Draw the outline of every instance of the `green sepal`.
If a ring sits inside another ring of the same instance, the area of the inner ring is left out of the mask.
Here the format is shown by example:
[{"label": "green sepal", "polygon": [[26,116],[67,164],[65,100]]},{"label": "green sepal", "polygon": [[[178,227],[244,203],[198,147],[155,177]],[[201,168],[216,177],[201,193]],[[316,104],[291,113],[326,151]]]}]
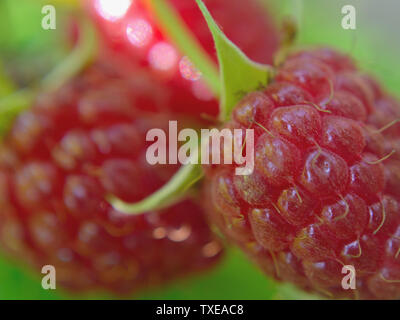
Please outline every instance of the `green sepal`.
[{"label": "green sepal", "polygon": [[221,121],[225,121],[229,119],[234,108],[244,95],[250,92],[258,90],[266,86],[270,80],[274,69],[270,66],[257,63],[251,60],[231,41],[225,35],[217,24],[204,4],[202,0],[196,0],[197,3],[205,18],[209,28],[213,36],[219,62],[221,82],[220,109],[220,113],[219,117]]}]

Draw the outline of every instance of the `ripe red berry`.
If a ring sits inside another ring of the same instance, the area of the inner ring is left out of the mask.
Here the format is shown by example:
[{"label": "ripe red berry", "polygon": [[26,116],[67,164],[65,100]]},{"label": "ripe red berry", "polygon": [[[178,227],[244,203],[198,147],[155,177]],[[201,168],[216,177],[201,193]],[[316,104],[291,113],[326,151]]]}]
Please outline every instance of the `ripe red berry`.
[{"label": "ripe red berry", "polygon": [[[264,91],[251,93],[242,100],[233,112],[232,120],[224,126],[230,129],[255,129],[255,164],[253,174],[244,177],[235,175],[235,165],[213,166],[212,170],[206,167],[207,179],[205,186],[208,210],[212,219],[226,236],[238,245],[269,275],[279,280],[295,283],[304,289],[322,293],[331,297],[382,298],[400,299],[400,239],[398,234],[400,229],[400,154],[392,151],[399,150],[400,128],[394,120],[400,118],[400,104],[382,89],[376,81],[358,71],[350,58],[331,49],[316,49],[292,54],[277,71],[275,79]],[[342,268],[346,265],[354,266],[356,273],[356,290],[345,290],[342,286]]]},{"label": "ripe red berry", "polygon": [[[168,120],[175,119],[167,113],[142,111],[163,107],[167,91],[147,74],[139,70],[128,70],[127,75],[106,64],[98,63],[54,93],[39,96],[35,105],[17,118],[11,130],[2,141],[0,155],[0,241],[2,249],[40,271],[44,265],[52,265],[56,267],[57,285],[74,290],[91,290],[106,289],[120,293],[128,293],[146,287],[167,282],[183,275],[211,267],[220,257],[221,246],[209,229],[202,210],[195,200],[187,199],[167,209],[149,212],[138,216],[130,216],[114,210],[106,200],[106,195],[112,194],[126,201],[136,202],[151,194],[166,183],[176,170],[176,166],[148,165],[145,156],[147,147],[146,134],[150,128],[168,128]],[[140,83],[135,80],[140,73]]]},{"label": "ripe red berry", "polygon": [[[126,0],[118,2],[112,0],[89,0],[89,7],[97,23],[98,27],[107,47],[112,49],[113,53],[128,59],[136,61],[149,69],[168,84],[172,98],[169,107],[174,111],[183,112],[198,115],[204,112],[215,116],[218,112],[218,103],[210,90],[201,78],[201,73],[195,69],[188,59],[180,54],[177,48],[171,44],[162,32],[153,14],[144,5],[144,0]],[[272,18],[268,14],[267,10],[255,0],[247,0],[245,6],[241,0],[206,0],[205,3],[212,14],[227,35],[231,39],[251,58],[261,63],[272,63],[273,55],[278,47],[279,37]],[[170,4],[174,7],[194,36],[209,55],[216,63],[216,57],[213,39],[205,21],[195,1],[169,0]]]}]

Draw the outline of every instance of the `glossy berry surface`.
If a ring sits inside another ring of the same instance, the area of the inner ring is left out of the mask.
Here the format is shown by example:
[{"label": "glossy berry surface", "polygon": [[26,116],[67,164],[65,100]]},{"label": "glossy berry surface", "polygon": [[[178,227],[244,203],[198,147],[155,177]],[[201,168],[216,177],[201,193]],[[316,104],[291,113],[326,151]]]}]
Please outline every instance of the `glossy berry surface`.
[{"label": "glossy berry surface", "polygon": [[177,166],[165,165],[150,166],[146,160],[145,153],[150,142],[146,142],[146,131],[155,128],[168,129],[168,120],[178,120],[167,113],[157,112],[150,113],[142,110],[162,110],[168,90],[161,86],[145,72],[140,70],[126,70],[127,74],[107,63],[99,62],[86,70],[55,93],[40,95],[33,107],[19,115],[10,131],[2,141],[0,155],[0,247],[12,257],[34,267],[39,274],[43,265],[53,265],[56,269],[57,285],[72,290],[107,290],[119,293],[129,293],[144,288],[165,283],[183,275],[209,268],[219,259],[221,250],[219,242],[215,240],[206,223],[203,212],[195,200],[187,199],[165,210],[149,212],[138,216],[129,216],[115,210],[106,202],[106,196],[112,194],[128,202],[136,202],[151,194],[166,183],[176,171]]},{"label": "glossy berry surface", "polygon": [[[207,178],[205,189],[207,209],[212,219],[227,238],[234,242],[269,275],[279,280],[291,282],[306,290],[321,293],[331,297],[345,297],[367,299],[400,299],[400,155],[399,151],[400,127],[394,120],[400,119],[400,104],[383,90],[375,80],[359,71],[350,58],[330,49],[315,49],[292,54],[277,70],[275,79],[264,91],[250,93],[236,107],[227,128],[254,129],[255,135],[254,153],[255,157],[253,174],[246,176],[235,175],[235,165],[206,166]],[[342,280],[349,271],[342,272],[342,267],[351,265],[355,268],[356,290],[344,290]]]},{"label": "glossy berry surface", "polygon": [[[218,103],[212,93],[203,80],[200,72],[194,68],[192,63],[165,37],[151,9],[146,6],[144,0],[88,0],[88,7],[96,22],[107,48],[111,50],[113,55],[118,55],[138,62],[143,66],[147,67],[159,78],[166,82],[170,89],[171,101],[169,108],[174,111],[198,115],[204,113],[215,116],[218,114]],[[263,5],[256,0],[247,0],[245,7],[242,0],[205,0],[205,4],[229,38],[233,40],[249,57],[261,63],[272,63],[273,55],[277,49],[279,40],[278,33],[272,19]],[[198,41],[208,55],[217,63],[213,39],[205,21],[195,1],[179,0],[169,0],[170,4],[174,7],[189,30]]]}]

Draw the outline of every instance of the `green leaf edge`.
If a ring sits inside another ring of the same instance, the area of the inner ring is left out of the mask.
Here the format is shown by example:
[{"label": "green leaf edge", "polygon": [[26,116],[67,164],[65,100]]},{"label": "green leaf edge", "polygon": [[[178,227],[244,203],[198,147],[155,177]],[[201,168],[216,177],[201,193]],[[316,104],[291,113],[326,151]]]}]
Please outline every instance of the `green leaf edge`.
[{"label": "green leaf edge", "polygon": [[230,40],[225,35],[215,21],[202,0],[196,0],[197,3],[205,18],[209,28],[213,36],[220,66],[220,80],[222,87],[220,106],[220,113],[219,117],[221,121],[228,120],[234,108],[242,98],[244,94],[257,90],[267,85],[273,73],[273,67],[257,63],[251,60]]}]

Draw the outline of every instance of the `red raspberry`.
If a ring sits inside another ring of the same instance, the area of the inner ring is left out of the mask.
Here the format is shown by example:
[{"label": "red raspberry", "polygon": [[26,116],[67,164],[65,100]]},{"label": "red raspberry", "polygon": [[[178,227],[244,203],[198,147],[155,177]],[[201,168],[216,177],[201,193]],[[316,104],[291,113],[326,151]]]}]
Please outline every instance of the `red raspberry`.
[{"label": "red raspberry", "polygon": [[[317,291],[333,297],[388,298],[400,298],[400,157],[399,149],[400,128],[393,120],[400,118],[400,104],[391,97],[370,77],[361,73],[350,58],[330,49],[316,49],[291,55],[277,71],[276,77],[264,92],[254,92],[246,96],[234,110],[232,120],[224,126],[231,129],[255,128],[255,170],[250,176],[235,176],[235,165],[206,167],[207,175],[206,191],[207,208],[213,220],[227,237],[238,245],[269,275],[279,280],[292,282],[307,290]],[[341,283],[344,276],[341,272],[344,265],[354,265],[356,272],[356,290],[343,290]]]},{"label": "red raspberry", "polygon": [[106,194],[112,194],[126,201],[136,202],[151,194],[165,184],[176,171],[176,166],[151,166],[146,162],[145,155],[148,144],[145,137],[148,130],[154,128],[168,128],[168,122],[172,116],[165,113],[146,113],[141,111],[163,106],[167,91],[148,75],[139,70],[128,70],[129,76],[118,72],[108,65],[100,63],[91,67],[56,93],[39,96],[35,106],[18,116],[11,130],[2,142],[0,155],[0,241],[2,248],[12,255],[40,270],[44,264],[54,265],[56,269],[57,283],[71,290],[91,290],[106,289],[120,293],[127,293],[146,287],[167,282],[183,275],[211,267],[220,257],[220,244],[214,238],[196,201],[187,199],[167,209],[151,212],[136,216],[128,216],[114,210],[105,199]]},{"label": "red raspberry", "polygon": [[[89,8],[95,18],[98,27],[107,47],[112,49],[113,53],[138,62],[147,67],[164,80],[170,89],[172,97],[169,107],[174,111],[183,112],[197,115],[204,112],[214,116],[218,114],[218,103],[202,79],[200,74],[192,68],[173,45],[163,35],[154,17],[143,5],[143,0],[123,1],[117,5],[115,0],[89,0]],[[278,47],[279,37],[272,19],[266,10],[255,0],[247,0],[245,7],[242,0],[204,0],[208,8],[224,31],[249,57],[261,63],[271,63],[273,55]],[[202,15],[195,1],[179,0],[170,0],[170,2],[180,15],[193,34],[210,56],[217,62],[212,36]]]}]

